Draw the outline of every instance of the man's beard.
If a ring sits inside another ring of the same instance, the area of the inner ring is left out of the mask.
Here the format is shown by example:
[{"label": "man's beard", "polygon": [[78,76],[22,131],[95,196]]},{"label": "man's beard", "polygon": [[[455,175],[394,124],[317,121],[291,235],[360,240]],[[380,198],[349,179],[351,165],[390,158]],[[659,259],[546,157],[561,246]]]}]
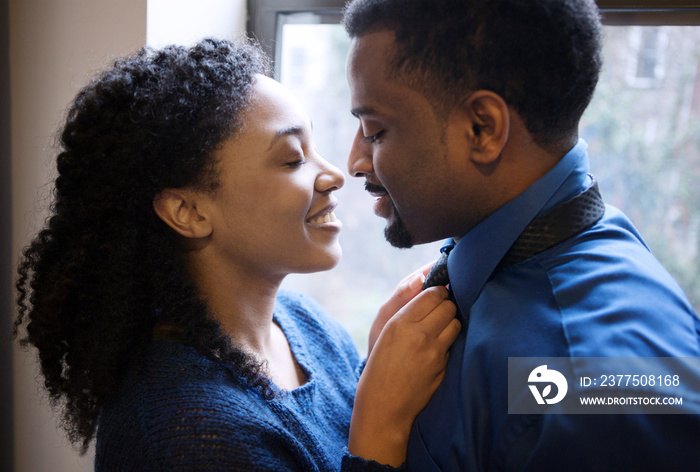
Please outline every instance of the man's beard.
[{"label": "man's beard", "polygon": [[385,239],[393,246],[399,248],[411,248],[414,244],[413,239],[403,222],[396,208],[392,202],[392,208],[394,217],[392,223],[388,224],[385,230]]}]

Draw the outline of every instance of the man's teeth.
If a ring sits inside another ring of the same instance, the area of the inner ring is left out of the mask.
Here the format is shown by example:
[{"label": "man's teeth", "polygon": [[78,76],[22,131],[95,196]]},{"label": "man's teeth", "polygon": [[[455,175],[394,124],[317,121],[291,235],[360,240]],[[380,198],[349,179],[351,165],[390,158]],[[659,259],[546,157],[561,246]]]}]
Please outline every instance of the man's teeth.
[{"label": "man's teeth", "polygon": [[334,213],[335,212],[331,212],[309,220],[310,223],[315,225],[319,225],[332,222],[337,221],[337,219]]}]

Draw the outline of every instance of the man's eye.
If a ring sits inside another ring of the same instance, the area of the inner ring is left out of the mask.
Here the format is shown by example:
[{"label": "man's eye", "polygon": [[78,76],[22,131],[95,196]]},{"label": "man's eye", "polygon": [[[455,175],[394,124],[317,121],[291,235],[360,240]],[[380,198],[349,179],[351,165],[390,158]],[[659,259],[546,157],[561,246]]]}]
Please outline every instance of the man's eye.
[{"label": "man's eye", "polygon": [[373,135],[363,137],[363,141],[366,143],[374,143],[385,134],[385,130],[382,130],[377,133]]}]

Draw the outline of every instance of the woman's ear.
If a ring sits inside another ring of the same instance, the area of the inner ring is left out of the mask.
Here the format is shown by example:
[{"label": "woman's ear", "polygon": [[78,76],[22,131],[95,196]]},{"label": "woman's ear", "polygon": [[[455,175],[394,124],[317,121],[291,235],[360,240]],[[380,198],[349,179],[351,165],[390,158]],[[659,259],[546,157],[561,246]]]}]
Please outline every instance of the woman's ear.
[{"label": "woman's ear", "polygon": [[457,111],[461,118],[471,151],[470,159],[479,164],[491,164],[498,159],[508,139],[510,124],[510,114],[505,100],[498,94],[485,90],[480,90],[473,93],[462,102]]},{"label": "woman's ear", "polygon": [[165,189],[155,196],[153,203],[153,207],[157,215],[169,226],[179,234],[189,239],[209,237],[213,230],[210,220],[203,211],[202,213],[198,193],[191,190],[183,189]]}]

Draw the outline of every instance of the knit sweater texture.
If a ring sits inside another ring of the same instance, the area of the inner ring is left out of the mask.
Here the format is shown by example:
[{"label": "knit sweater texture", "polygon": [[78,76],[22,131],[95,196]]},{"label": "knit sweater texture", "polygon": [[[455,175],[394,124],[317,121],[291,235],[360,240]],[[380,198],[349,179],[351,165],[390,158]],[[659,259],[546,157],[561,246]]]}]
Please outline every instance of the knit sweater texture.
[{"label": "knit sweater texture", "polygon": [[330,471],[343,470],[388,470],[378,464],[350,456],[347,451],[349,425],[361,362],[354,343],[338,322],[327,316],[311,298],[291,292],[279,292],[273,318],[284,331],[293,353],[306,375],[306,383],[293,391],[276,390],[274,399],[264,399],[259,390],[251,389],[223,363],[203,356],[192,348],[178,342],[152,341],[143,362],[128,371],[117,395],[102,408],[98,423],[95,468],[97,472],[126,471]]}]

